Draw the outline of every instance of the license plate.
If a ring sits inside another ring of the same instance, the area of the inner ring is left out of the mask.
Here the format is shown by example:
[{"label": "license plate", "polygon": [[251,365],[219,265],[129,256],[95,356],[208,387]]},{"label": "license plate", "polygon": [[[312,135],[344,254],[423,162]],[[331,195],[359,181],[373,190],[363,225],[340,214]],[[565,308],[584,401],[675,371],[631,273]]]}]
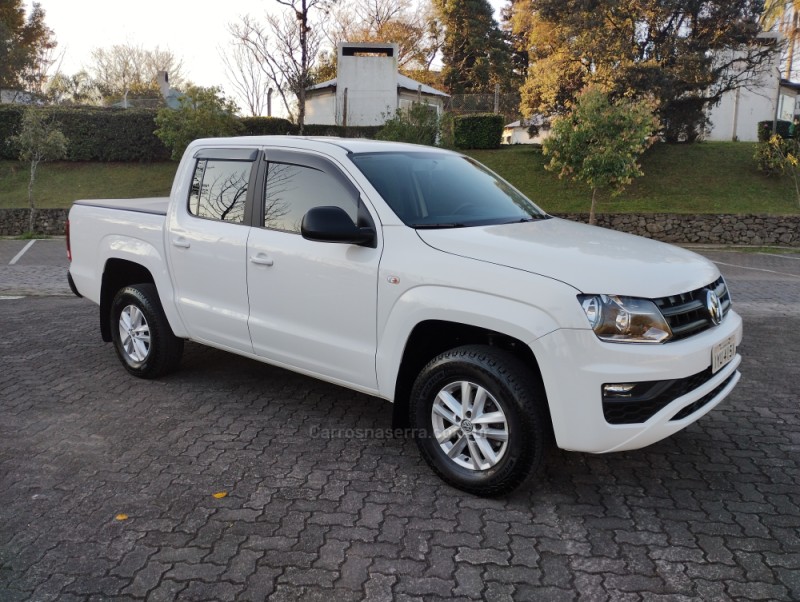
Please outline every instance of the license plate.
[{"label": "license plate", "polygon": [[712,349],[712,373],[716,373],[718,371],[732,360],[736,354],[736,342],[735,335],[732,335],[714,346]]}]

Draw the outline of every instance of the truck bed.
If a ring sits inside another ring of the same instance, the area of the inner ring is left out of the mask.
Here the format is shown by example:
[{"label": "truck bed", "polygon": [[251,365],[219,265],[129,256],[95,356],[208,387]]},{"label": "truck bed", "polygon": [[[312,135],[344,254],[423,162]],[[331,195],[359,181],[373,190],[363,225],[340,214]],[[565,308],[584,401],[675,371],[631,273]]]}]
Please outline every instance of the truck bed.
[{"label": "truck bed", "polygon": [[151,198],[113,199],[78,200],[74,204],[79,205],[120,210],[161,215],[166,215],[169,202],[169,197],[155,197]]}]

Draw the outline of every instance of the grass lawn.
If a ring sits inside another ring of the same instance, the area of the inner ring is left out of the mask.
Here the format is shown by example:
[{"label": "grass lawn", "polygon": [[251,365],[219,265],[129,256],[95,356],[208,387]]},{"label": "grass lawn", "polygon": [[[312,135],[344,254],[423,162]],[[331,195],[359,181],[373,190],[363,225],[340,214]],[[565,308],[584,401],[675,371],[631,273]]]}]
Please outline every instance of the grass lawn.
[{"label": "grass lawn", "polygon": [[[97,198],[126,198],[164,196],[169,195],[173,178],[178,164],[174,162],[140,163],[105,163],[55,162],[39,164],[34,192],[35,205],[40,208],[70,207],[74,200]],[[27,164],[10,161],[0,161],[0,208],[27,207],[27,189],[29,177],[29,168]]]},{"label": "grass lawn", "polygon": [[[645,176],[637,180],[618,198],[601,198],[600,212],[741,213],[772,214],[800,214],[791,179],[765,176],[757,170],[753,157],[755,145],[751,143],[702,143],[690,145],[656,145],[645,154],[642,161]],[[163,162],[148,164],[70,163],[61,162],[40,164],[35,191],[37,207],[68,207],[75,200],[85,198],[124,198],[168,195],[177,163]],[[562,180],[544,169],[545,160],[539,149],[524,144],[488,151],[468,151],[470,155],[489,166],[510,181],[546,210],[552,212],[588,212],[591,192],[583,185]],[[0,207],[27,207],[27,165],[10,161],[0,161]]]},{"label": "grass lawn", "polygon": [[[753,157],[755,150],[755,143],[706,142],[688,145],[656,144],[642,157],[643,177],[635,180],[621,196],[612,199],[607,195],[602,198],[599,210],[606,213],[625,212],[800,214],[791,177],[768,177],[758,171]],[[544,169],[545,159],[539,149],[526,145],[517,145],[494,151],[470,151],[469,154],[502,175],[548,212],[588,212],[591,196],[589,189],[583,184],[569,182]]]}]

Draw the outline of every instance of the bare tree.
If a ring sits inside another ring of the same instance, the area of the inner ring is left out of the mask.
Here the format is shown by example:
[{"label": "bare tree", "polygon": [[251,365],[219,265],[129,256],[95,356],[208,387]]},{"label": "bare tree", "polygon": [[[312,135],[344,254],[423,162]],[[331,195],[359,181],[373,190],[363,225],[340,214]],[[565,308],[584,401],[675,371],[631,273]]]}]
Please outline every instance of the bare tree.
[{"label": "bare tree", "polygon": [[[273,83],[289,115],[296,120],[302,135],[304,126],[306,88],[313,83],[312,71],[317,59],[321,41],[320,27],[313,22],[314,12],[325,12],[335,0],[275,0],[280,4],[290,9],[279,15],[267,15],[265,27],[249,16],[241,17],[239,21],[229,25],[229,31],[233,38],[234,45],[244,49],[250,62],[257,64],[268,81]],[[297,100],[296,112],[294,108],[289,96],[294,96]]]},{"label": "bare tree", "polygon": [[103,96],[122,96],[129,92],[137,94],[159,91],[156,79],[158,71],[166,71],[169,75],[170,83],[175,86],[180,86],[183,81],[183,62],[172,51],[158,47],[151,50],[140,46],[128,44],[120,44],[105,48],[96,48],[91,53],[92,62],[88,70]]},{"label": "bare tree", "polygon": [[263,115],[268,103],[268,79],[260,65],[255,61],[251,52],[241,44],[233,42],[227,51],[220,50],[220,56],[226,68],[226,77],[238,96],[245,104],[250,113],[253,117]]}]

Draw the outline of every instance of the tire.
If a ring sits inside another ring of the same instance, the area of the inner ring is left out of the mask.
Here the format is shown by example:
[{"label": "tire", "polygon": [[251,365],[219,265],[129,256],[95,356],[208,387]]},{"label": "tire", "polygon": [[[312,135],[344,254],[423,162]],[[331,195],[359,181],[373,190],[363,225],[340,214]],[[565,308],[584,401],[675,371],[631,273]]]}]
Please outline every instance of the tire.
[{"label": "tire", "polygon": [[547,431],[544,408],[545,398],[542,383],[513,354],[488,346],[472,345],[461,347],[442,353],[427,364],[419,374],[412,389],[410,404],[410,419],[421,454],[434,471],[447,483],[466,492],[487,497],[505,494],[519,487],[541,464]]},{"label": "tire", "polygon": [[176,369],[180,361],[183,350],[183,340],[175,336],[165,316],[155,285],[150,283],[144,283],[123,287],[116,295],[112,303],[110,315],[110,326],[115,350],[121,362],[128,372],[137,377],[149,379],[156,378]]}]

